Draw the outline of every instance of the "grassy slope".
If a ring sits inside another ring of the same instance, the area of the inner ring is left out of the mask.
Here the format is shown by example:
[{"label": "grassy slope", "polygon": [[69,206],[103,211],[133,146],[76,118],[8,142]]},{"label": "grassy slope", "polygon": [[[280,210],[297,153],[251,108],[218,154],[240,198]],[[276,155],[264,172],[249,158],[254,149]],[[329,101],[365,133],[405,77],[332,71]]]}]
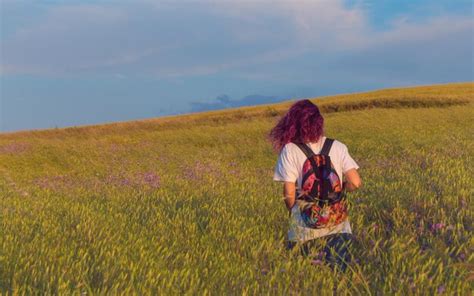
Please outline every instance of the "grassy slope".
[{"label": "grassy slope", "polygon": [[[0,136],[0,246],[0,290],[105,291],[138,292],[142,291],[189,292],[204,291],[263,292],[312,291],[316,288],[330,291],[335,279],[324,267],[315,268],[292,258],[282,248],[287,223],[279,186],[270,180],[276,157],[265,137],[279,115],[289,104],[283,104],[99,126],[6,134]],[[472,139],[474,83],[388,90],[316,99],[325,113],[327,135],[346,143],[351,154],[361,167],[364,188],[351,196],[351,220],[356,240],[354,251],[358,261],[337,288],[341,291],[394,291],[407,292],[466,291],[473,283],[465,280],[473,266],[472,243],[472,170],[473,143]],[[372,106],[385,106],[390,108],[364,109]],[[349,109],[361,109],[348,112],[338,112]]]}]

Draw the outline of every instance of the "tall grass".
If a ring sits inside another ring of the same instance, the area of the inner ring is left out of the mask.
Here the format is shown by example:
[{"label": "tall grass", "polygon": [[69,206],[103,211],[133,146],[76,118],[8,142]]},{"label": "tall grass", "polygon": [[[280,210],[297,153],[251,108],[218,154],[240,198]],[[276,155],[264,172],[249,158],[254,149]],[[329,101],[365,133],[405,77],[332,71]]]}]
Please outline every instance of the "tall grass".
[{"label": "tall grass", "polygon": [[[331,294],[335,291],[341,294],[471,294],[473,281],[473,219],[471,201],[473,193],[473,150],[472,127],[474,123],[472,83],[446,86],[405,89],[323,99],[340,105],[381,100],[398,102],[402,96],[425,102],[443,102],[430,105],[405,104],[396,108],[364,108],[347,112],[325,112],[326,134],[347,144],[350,152],[359,165],[364,186],[360,191],[350,194],[350,217],[355,238],[353,249],[355,259],[346,274],[334,274],[325,266],[311,266],[307,260],[285,251],[284,240],[288,223],[280,186],[271,180],[276,157],[265,137],[279,115],[269,115],[268,107],[280,112],[287,104],[218,112],[174,118],[91,127],[5,134],[0,139],[0,294],[44,293],[203,294]],[[451,105],[451,99],[464,102]]]}]

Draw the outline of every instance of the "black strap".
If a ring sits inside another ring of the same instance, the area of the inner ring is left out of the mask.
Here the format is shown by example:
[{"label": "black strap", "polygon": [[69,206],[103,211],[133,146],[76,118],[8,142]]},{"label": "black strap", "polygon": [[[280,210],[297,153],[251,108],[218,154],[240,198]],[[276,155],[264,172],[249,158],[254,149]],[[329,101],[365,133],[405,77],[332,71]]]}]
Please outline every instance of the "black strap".
[{"label": "black strap", "polygon": [[312,158],[315,154],[309,146],[305,144],[301,143],[293,143],[296,145],[301,149],[306,156],[308,158]]},{"label": "black strap", "polygon": [[[312,166],[313,170],[317,168],[317,165],[313,157],[315,154],[309,146],[305,144],[301,143],[295,143],[304,153],[309,160]],[[302,180],[302,184],[304,184],[304,181],[306,180]]]},{"label": "black strap", "polygon": [[[324,142],[323,146],[319,154],[328,155],[329,155],[330,150],[334,141],[334,139],[330,138],[326,138]],[[296,145],[301,149],[306,156],[308,158],[312,158],[315,154],[311,148],[307,145],[302,143],[293,143]]]},{"label": "black strap", "polygon": [[[331,148],[334,141],[334,139],[330,138],[326,138],[322,148],[320,152],[321,155],[325,155],[325,161],[326,161],[325,165],[327,170],[331,170],[331,160],[329,154]],[[323,199],[327,198],[328,189],[325,187],[329,185],[328,184],[324,184],[321,179],[320,181],[321,181],[320,185],[322,194],[321,198]],[[321,203],[320,201],[320,205],[321,207]]]},{"label": "black strap", "polygon": [[329,155],[330,150],[334,141],[334,139],[330,138],[326,138],[323,146],[321,150],[320,154],[327,155]]}]

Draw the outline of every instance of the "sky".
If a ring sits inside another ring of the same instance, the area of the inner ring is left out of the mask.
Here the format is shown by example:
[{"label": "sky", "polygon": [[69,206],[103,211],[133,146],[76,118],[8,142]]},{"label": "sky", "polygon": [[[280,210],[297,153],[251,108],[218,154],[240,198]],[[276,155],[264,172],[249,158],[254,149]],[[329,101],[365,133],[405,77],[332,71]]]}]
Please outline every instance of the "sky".
[{"label": "sky", "polygon": [[196,0],[192,1],[132,0],[97,1],[57,0],[0,0],[0,132],[73,126],[130,120],[311,97],[384,88],[467,81],[473,81],[474,39],[473,1],[469,0],[298,0],[276,1]]}]

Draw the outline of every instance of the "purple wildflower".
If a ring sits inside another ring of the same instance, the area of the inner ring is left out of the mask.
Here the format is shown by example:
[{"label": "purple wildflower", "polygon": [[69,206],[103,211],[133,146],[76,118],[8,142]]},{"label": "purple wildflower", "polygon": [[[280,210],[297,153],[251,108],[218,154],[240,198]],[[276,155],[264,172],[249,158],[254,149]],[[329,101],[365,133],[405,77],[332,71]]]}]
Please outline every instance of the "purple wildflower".
[{"label": "purple wildflower", "polygon": [[444,228],[445,226],[445,224],[443,223],[436,223],[431,225],[431,230],[434,231],[440,230]]},{"label": "purple wildflower", "polygon": [[56,190],[65,189],[69,188],[74,185],[75,181],[70,177],[66,175],[56,175],[54,176],[45,176],[37,178],[33,181],[35,185],[39,186],[42,189],[47,189]]},{"label": "purple wildflower", "polygon": [[371,239],[370,240],[370,245],[373,247],[375,247],[376,243],[375,240]]},{"label": "purple wildflower", "polygon": [[122,178],[124,179],[120,179],[119,184],[123,186],[130,186],[134,183],[128,178]]},{"label": "purple wildflower", "polygon": [[30,148],[30,144],[26,143],[20,143],[15,142],[0,146],[0,153],[17,154],[22,153],[26,151]]},{"label": "purple wildflower", "polygon": [[311,264],[314,265],[322,265],[323,263],[323,261],[319,259],[315,259],[311,261]]},{"label": "purple wildflower", "polygon": [[437,290],[438,294],[441,294],[445,292],[445,290],[446,290],[444,285],[440,285],[442,286],[439,286]]},{"label": "purple wildflower", "polygon": [[183,169],[184,175],[186,179],[196,180],[200,180],[208,176],[220,176],[220,170],[217,168],[211,163],[204,163],[200,161],[196,161],[193,165],[183,165]]},{"label": "purple wildflower", "polygon": [[156,174],[152,172],[147,172],[143,174],[143,179],[146,184],[153,188],[159,188],[160,186],[160,177]]},{"label": "purple wildflower", "polygon": [[325,252],[324,251],[320,251],[317,255],[317,257],[315,257],[321,260],[324,258],[325,254]]}]

